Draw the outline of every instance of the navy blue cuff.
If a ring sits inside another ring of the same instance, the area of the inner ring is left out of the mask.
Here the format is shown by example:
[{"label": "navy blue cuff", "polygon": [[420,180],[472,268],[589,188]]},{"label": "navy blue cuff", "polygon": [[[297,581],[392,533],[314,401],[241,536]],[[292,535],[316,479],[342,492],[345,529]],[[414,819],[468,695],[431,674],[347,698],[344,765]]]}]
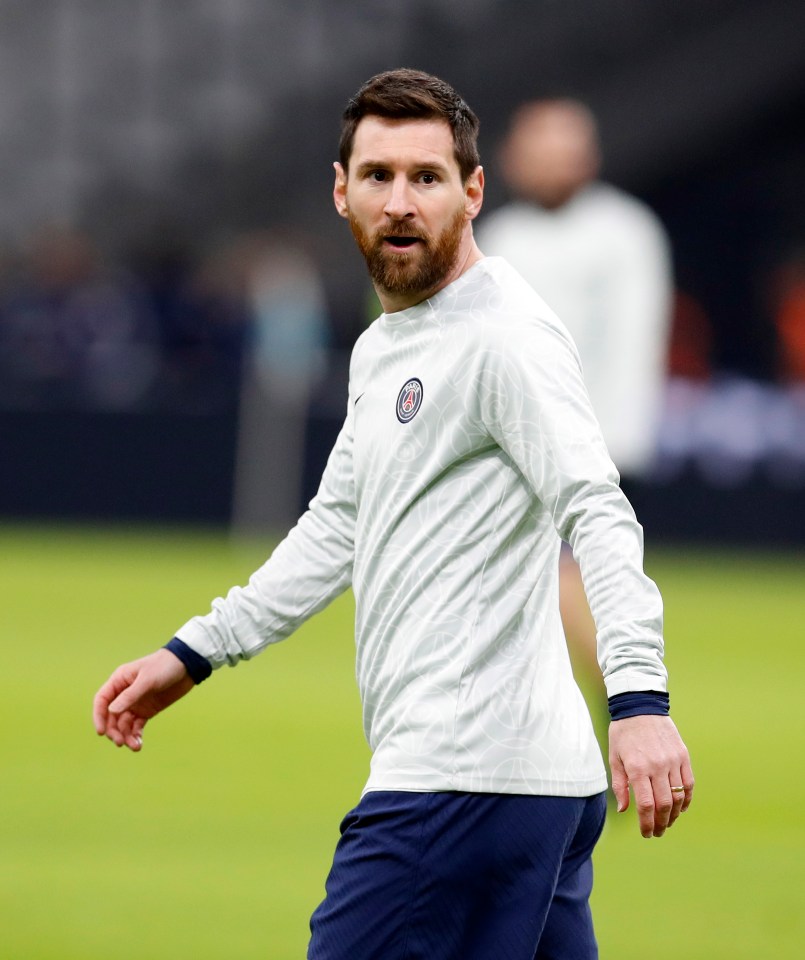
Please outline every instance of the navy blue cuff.
[{"label": "navy blue cuff", "polygon": [[669,693],[653,691],[640,691],[638,692],[628,692],[610,697],[608,703],[611,720],[615,721],[639,715],[668,715],[670,708]]},{"label": "navy blue cuff", "polygon": [[210,676],[212,668],[208,660],[199,654],[178,638],[174,637],[164,648],[173,653],[185,666],[189,675],[195,684],[199,684]]}]

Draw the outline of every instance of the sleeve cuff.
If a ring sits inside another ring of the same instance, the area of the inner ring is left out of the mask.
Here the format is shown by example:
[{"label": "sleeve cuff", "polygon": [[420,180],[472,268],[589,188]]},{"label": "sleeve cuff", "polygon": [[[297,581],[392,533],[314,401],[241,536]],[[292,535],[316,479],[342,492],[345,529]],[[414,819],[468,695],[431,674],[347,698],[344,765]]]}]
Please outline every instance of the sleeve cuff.
[{"label": "sleeve cuff", "polygon": [[174,638],[166,644],[165,648],[175,655],[184,665],[189,675],[196,685],[201,683],[211,675],[212,668],[208,660],[199,654],[178,638]]},{"label": "sleeve cuff", "polygon": [[615,721],[639,715],[668,715],[670,708],[669,693],[653,691],[640,691],[623,693],[608,698],[608,704],[611,720]]}]

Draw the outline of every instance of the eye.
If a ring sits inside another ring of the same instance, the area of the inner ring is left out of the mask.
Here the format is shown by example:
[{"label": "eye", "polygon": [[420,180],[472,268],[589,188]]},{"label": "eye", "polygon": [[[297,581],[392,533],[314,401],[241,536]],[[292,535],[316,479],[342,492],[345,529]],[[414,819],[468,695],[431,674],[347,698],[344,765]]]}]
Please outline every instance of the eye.
[{"label": "eye", "polygon": [[382,182],[386,180],[386,175],[385,171],[377,169],[370,172],[369,177],[372,181],[377,182]]},{"label": "eye", "polygon": [[430,172],[423,172],[420,176],[420,181],[425,184],[431,184],[436,183],[437,179],[436,175]]}]

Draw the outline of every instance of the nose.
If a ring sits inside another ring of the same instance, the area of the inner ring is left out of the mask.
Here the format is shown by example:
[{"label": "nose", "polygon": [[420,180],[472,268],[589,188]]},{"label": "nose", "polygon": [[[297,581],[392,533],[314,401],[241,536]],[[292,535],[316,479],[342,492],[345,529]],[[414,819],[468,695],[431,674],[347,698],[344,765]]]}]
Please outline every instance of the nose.
[{"label": "nose", "polygon": [[407,177],[403,175],[397,175],[391,182],[384,207],[384,213],[390,218],[396,220],[410,219],[414,216],[415,212],[410,186]]}]

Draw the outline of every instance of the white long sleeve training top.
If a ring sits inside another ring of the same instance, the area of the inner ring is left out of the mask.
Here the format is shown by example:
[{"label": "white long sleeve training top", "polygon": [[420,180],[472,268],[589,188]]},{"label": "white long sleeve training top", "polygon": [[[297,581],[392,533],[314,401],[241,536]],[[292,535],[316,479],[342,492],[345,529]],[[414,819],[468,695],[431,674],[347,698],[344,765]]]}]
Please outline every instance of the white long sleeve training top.
[{"label": "white long sleeve training top", "polygon": [[559,614],[558,567],[560,537],[569,541],[579,562],[598,631],[599,656],[609,696],[631,691],[666,689],[659,591],[643,571],[642,532],[623,494],[586,394],[574,345],[557,317],[504,259],[485,258],[429,300],[395,314],[383,315],[361,336],[353,351],[347,415],[315,497],[297,525],[246,585],[215,601],[211,613],[184,624],[176,636],[216,667],[250,657],[287,635],[351,584],[356,598],[356,666],[366,736],[373,752],[367,790],[464,791],[583,796],[606,789],[605,771],[585,703],[573,679]]}]

